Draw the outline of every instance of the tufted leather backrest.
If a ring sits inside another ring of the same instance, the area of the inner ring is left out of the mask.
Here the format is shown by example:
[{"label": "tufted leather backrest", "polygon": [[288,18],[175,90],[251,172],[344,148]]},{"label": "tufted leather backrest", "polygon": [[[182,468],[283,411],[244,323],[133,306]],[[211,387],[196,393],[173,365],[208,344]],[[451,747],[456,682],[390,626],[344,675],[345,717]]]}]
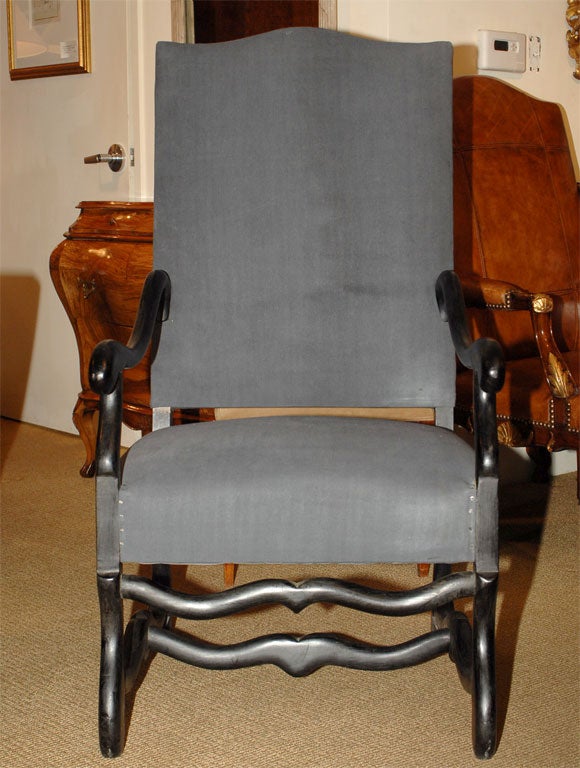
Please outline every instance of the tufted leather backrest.
[{"label": "tufted leather backrest", "polygon": [[[562,113],[556,104],[540,101],[501,81],[485,76],[467,76],[454,80],[454,207],[455,267],[460,275],[477,275],[516,284],[531,292],[548,292],[555,296],[554,329],[558,342],[566,350],[577,348],[579,338],[579,198]],[[473,320],[477,335],[495,337],[501,342],[509,359],[536,354],[532,326],[527,313],[473,311]]]},{"label": "tufted leather backrest", "polygon": [[452,406],[454,401],[454,360],[448,332],[437,311],[434,287],[439,272],[452,266],[451,44],[447,43],[412,44],[384,43],[320,29],[294,28],[223,44],[205,45],[159,44],[157,53],[154,267],[168,270],[172,280],[172,307],[152,373],[152,404],[219,406]]}]

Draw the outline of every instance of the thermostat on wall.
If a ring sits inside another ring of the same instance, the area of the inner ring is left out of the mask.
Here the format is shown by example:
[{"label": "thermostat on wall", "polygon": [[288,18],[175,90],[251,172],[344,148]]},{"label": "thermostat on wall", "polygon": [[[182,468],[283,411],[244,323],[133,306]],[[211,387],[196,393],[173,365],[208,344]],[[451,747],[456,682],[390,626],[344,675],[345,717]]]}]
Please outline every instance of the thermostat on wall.
[{"label": "thermostat on wall", "polygon": [[504,32],[485,30],[478,30],[478,69],[514,72],[523,73],[526,68],[526,35],[521,33]]}]

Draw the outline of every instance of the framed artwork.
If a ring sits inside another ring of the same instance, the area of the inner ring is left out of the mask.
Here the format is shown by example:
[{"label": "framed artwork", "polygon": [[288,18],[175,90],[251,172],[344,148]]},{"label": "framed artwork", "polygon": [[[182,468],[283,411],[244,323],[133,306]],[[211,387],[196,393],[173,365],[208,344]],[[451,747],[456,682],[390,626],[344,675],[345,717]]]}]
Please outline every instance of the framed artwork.
[{"label": "framed artwork", "polygon": [[7,0],[9,68],[11,80],[84,73],[90,72],[90,17],[89,0]]}]

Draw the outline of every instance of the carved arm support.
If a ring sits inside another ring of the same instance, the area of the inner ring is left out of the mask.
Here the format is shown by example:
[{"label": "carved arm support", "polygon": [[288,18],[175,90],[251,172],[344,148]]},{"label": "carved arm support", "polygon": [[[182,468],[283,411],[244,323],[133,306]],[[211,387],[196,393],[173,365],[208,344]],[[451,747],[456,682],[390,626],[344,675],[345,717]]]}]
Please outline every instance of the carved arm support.
[{"label": "carved arm support", "polygon": [[437,301],[442,319],[449,323],[451,335],[457,356],[462,364],[474,372],[474,390],[473,394],[474,410],[474,422],[476,442],[477,472],[478,477],[497,477],[497,467],[498,447],[496,421],[496,394],[503,386],[505,370],[502,351],[498,343],[491,339],[484,338],[473,341],[467,323],[463,293],[459,279],[453,271],[445,271],[439,276],[436,286]]},{"label": "carved arm support", "polygon": [[505,372],[503,354],[500,346],[495,340],[484,338],[473,341],[468,327],[462,288],[458,277],[453,271],[444,271],[438,278],[436,288],[437,301],[442,319],[448,322],[456,353],[462,364],[473,371],[473,413],[477,486],[477,509],[475,523],[475,566],[477,574],[494,579],[497,574],[499,557],[497,528],[498,512],[497,494],[498,482],[498,440],[496,422],[496,393],[503,387]]},{"label": "carved arm support", "polygon": [[168,317],[170,297],[170,282],[168,274],[160,270],[155,270],[148,274],[143,287],[136,320],[130,337],[126,345],[114,340],[105,340],[96,345],[92,355],[89,368],[89,378],[92,390],[99,394],[110,394],[116,386],[121,373],[125,369],[134,367],[142,360],[154,336],[159,320],[163,321]]},{"label": "carved arm support", "polygon": [[156,342],[160,323],[168,317],[171,289],[169,276],[163,271],[157,270],[149,273],[143,287],[135,323],[130,337],[126,345],[114,340],[105,340],[97,344],[92,354],[89,366],[89,379],[91,387],[100,397],[100,413],[97,443],[97,475],[119,477],[120,441],[122,416],[123,386],[122,372],[139,364],[145,355],[150,344]]},{"label": "carved arm support", "polygon": [[532,300],[532,319],[536,341],[542,362],[547,383],[554,397],[565,399],[578,395],[579,389],[556,343],[553,334],[551,315],[553,304],[551,297],[544,295],[535,295]]},{"label": "carved arm support", "polygon": [[120,563],[119,543],[120,525],[118,506],[118,497],[120,470],[120,449],[123,401],[123,370],[136,366],[143,358],[150,344],[156,343],[160,320],[167,319],[170,299],[170,279],[164,271],[152,271],[147,277],[142,291],[136,319],[131,335],[126,345],[114,340],[106,340],[99,343],[93,351],[89,367],[89,379],[92,389],[100,396],[96,467],[97,549],[97,569],[99,576],[116,579],[119,573]]},{"label": "carved arm support", "polygon": [[461,279],[465,301],[469,307],[513,311],[523,310],[530,311],[537,348],[543,365],[546,381],[554,397],[559,398],[568,398],[578,394],[579,389],[558,347],[553,334],[552,323],[553,299],[549,294],[528,292],[516,285],[502,281],[472,276]]}]

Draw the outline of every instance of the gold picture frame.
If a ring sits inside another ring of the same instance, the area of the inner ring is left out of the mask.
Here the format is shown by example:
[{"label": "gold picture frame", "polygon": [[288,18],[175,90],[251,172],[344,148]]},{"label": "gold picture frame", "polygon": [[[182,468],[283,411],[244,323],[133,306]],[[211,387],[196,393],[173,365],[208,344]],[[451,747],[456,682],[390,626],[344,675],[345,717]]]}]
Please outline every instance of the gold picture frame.
[{"label": "gold picture frame", "polygon": [[91,72],[90,27],[90,15],[89,0],[7,0],[9,69],[10,77],[13,80],[86,73]]}]

